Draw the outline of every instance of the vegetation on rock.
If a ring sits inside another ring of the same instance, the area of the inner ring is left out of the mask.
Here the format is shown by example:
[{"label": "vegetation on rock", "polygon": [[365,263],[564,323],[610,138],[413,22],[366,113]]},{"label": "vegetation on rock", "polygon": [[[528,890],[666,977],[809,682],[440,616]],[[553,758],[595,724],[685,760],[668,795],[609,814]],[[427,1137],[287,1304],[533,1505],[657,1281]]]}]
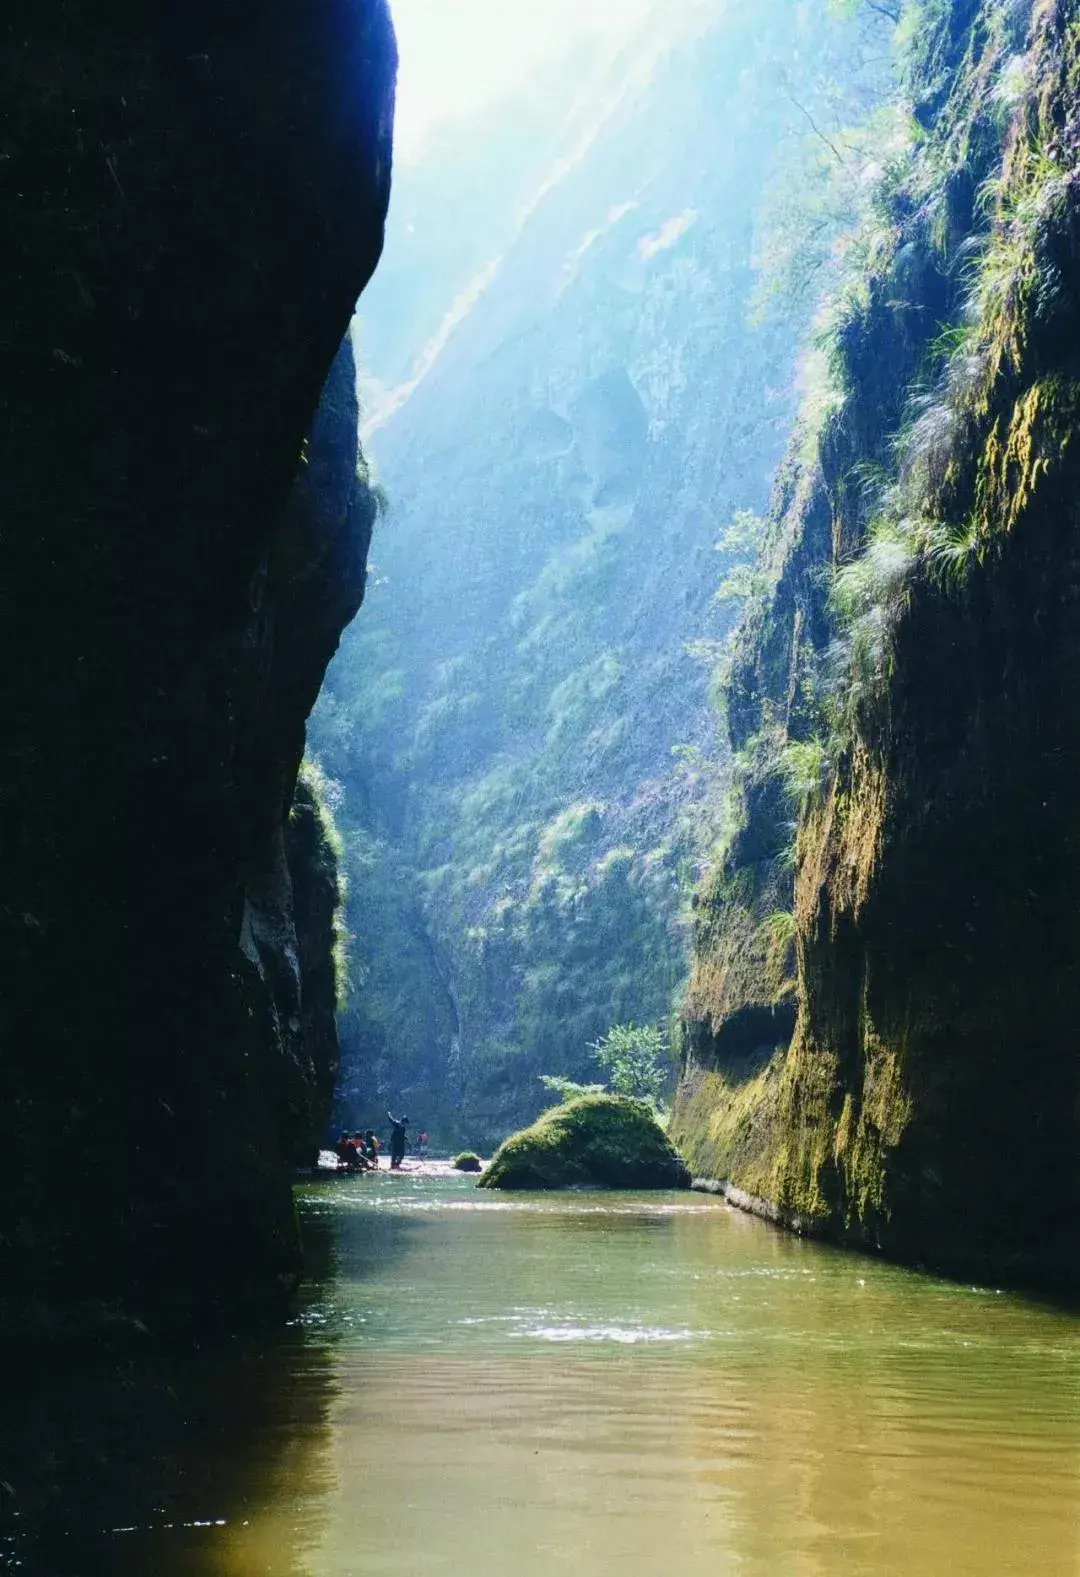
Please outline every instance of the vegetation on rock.
[{"label": "vegetation on rock", "polygon": [[649,1104],[620,1095],[599,1094],[582,1097],[550,1109],[527,1128],[506,1140],[494,1155],[481,1180],[480,1187],[516,1190],[541,1190],[573,1186],[631,1189],[688,1188],[691,1174],[657,1122]]},{"label": "vegetation on rock", "polygon": [[540,1075],[540,1082],[543,1087],[563,1101],[572,1100],[586,1095],[606,1093],[606,1085],[602,1083],[586,1084],[556,1075]]},{"label": "vegetation on rock", "polygon": [[292,1144],[293,1159],[304,1164],[316,1159],[331,1106],[340,1063],[336,1015],[344,1002],[348,986],[348,940],[344,925],[345,880],[341,867],[342,844],[334,819],[329,786],[317,764],[306,758],[301,764],[285,834],[286,853],[292,892],[292,909],[300,974],[300,1027],[309,1070],[307,1110]]}]

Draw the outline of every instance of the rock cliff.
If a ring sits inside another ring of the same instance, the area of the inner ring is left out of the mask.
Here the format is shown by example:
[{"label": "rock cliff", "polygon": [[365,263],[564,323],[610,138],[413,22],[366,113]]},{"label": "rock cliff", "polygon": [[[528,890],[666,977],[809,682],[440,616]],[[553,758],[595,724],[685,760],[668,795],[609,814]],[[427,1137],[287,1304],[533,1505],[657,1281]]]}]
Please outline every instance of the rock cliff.
[{"label": "rock cliff", "polygon": [[[0,1279],[23,1313],[85,1304],[101,1311],[264,1308],[294,1283],[300,1261],[286,1166],[309,1138],[316,1075],[300,987],[307,941],[296,942],[285,829],[310,709],[342,628],[358,607],[375,505],[357,470],[354,372],[342,335],[379,254],[389,187],[395,48],[383,0],[267,0],[239,9],[196,3],[168,9],[47,1],[10,10],[4,18],[4,407],[0,451],[4,492],[2,658],[7,681],[0,814],[4,824]],[[319,1060],[333,1060],[324,1029]]]},{"label": "rock cliff", "polygon": [[1078,1275],[1077,899],[1080,855],[1071,800],[1077,764],[1078,598],[1077,315],[1080,310],[1080,30],[1074,5],[924,4],[908,9],[908,90],[916,130],[905,158],[881,177],[869,262],[836,310],[830,346],[835,407],[812,434],[802,433],[775,492],[771,590],[744,619],[731,680],[729,718],[741,762],[741,816],[724,860],[699,897],[697,962],[688,1002],[683,1076],[672,1133],[696,1171],[724,1178],[783,1221],[845,1241],[972,1274],[1075,1285]]}]

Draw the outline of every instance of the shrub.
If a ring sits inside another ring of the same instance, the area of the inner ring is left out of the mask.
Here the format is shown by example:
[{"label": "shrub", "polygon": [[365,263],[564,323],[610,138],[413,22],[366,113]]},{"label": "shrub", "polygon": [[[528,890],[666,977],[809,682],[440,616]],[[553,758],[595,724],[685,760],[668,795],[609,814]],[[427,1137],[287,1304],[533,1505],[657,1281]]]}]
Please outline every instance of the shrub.
[{"label": "shrub", "polygon": [[792,741],[786,744],[780,756],[780,772],[786,793],[795,806],[799,807],[816,796],[821,790],[829,765],[824,744],[820,740],[812,739],[805,741]]},{"label": "shrub", "polygon": [[670,1080],[671,1062],[665,1037],[655,1026],[615,1025],[598,1041],[589,1045],[596,1059],[609,1075],[611,1087],[616,1093],[658,1104]]}]

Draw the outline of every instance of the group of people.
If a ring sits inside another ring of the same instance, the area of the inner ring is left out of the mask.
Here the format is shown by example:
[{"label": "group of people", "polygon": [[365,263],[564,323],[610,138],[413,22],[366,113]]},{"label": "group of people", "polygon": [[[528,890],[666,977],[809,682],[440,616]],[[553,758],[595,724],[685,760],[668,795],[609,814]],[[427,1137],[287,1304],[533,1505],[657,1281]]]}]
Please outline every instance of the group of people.
[{"label": "group of people", "polygon": [[[336,1148],[339,1170],[356,1171],[375,1170],[379,1168],[380,1143],[373,1130],[369,1130],[365,1133],[341,1134]],[[399,1169],[405,1154],[409,1119],[407,1115],[397,1118],[388,1111],[387,1115],[390,1125],[390,1166],[393,1171]],[[421,1156],[426,1153],[428,1135],[423,1131],[419,1136]]]},{"label": "group of people", "polygon": [[357,1171],[378,1169],[379,1161],[379,1141],[373,1130],[368,1130],[366,1134],[358,1132],[352,1135],[342,1132],[335,1148],[339,1170]]}]

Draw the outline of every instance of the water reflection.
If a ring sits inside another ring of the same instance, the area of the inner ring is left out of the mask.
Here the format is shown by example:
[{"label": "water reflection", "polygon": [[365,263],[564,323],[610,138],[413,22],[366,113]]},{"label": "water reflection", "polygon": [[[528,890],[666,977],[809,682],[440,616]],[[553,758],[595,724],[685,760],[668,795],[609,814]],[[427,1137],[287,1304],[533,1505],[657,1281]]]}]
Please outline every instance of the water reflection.
[{"label": "water reflection", "polygon": [[319,1305],[325,1328],[340,1331],[338,1396],[331,1409],[338,1469],[313,1567],[324,1577],[405,1570],[422,1577],[451,1571],[590,1577],[709,1574],[956,1573],[1074,1574],[1080,1563],[1080,1376],[1075,1318],[1024,1300],[953,1285],[792,1239],[710,1201],[583,1197],[489,1202],[451,1183],[432,1194],[402,1182],[342,1202],[342,1273]]},{"label": "water reflection", "polygon": [[1080,1570],[1080,1325],[1070,1312],[927,1278],[788,1238],[709,1199],[578,1195],[516,1200],[479,1195],[466,1179],[378,1178],[310,1186],[301,1196],[309,1237],[334,1243],[334,1260],[314,1276],[286,1331],[248,1351],[198,1355],[185,1373],[88,1389],[83,1375],[53,1389],[47,1428],[23,1410],[22,1429],[38,1451],[58,1422],[70,1449],[46,1471],[25,1471],[20,1485],[59,1485],[36,1569],[55,1577],[102,1572],[170,1577],[379,1577],[384,1574],[543,1577],[661,1577],[749,1577],[966,1573],[1060,1577]]},{"label": "water reflection", "polygon": [[[306,1577],[308,1552],[319,1542],[321,1508],[333,1485],[333,1457],[326,1419],[336,1376],[330,1347],[306,1343],[302,1332],[273,1330],[254,1341],[216,1341],[182,1350],[157,1350],[152,1334],[61,1354],[31,1355],[4,1382],[0,1412],[0,1478],[8,1487],[0,1498],[0,1569],[48,1577],[187,1577],[228,1571]],[[321,1282],[331,1273],[332,1237],[315,1228],[309,1246]],[[268,1547],[265,1534],[288,1511],[289,1537]]]}]

